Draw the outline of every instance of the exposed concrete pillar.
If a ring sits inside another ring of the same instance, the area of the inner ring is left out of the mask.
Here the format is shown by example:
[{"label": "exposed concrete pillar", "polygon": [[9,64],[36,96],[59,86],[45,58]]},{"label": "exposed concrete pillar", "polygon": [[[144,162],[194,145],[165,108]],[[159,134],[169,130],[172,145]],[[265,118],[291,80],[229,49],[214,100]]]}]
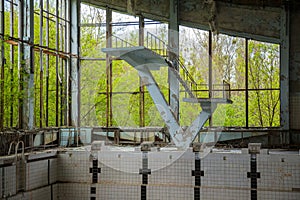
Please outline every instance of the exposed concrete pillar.
[{"label": "exposed concrete pillar", "polygon": [[300,130],[300,74],[300,39],[299,35],[300,31],[299,21],[300,17],[300,4],[293,1],[293,5],[290,5],[290,41],[289,50],[290,48],[289,55],[289,99],[289,123],[290,129]]},{"label": "exposed concrete pillar", "polygon": [[[139,109],[140,121],[139,125],[140,127],[144,127],[145,125],[145,94],[144,96],[145,87],[143,82],[141,78],[139,78],[140,85],[139,90],[140,94],[139,99],[140,100]],[[144,46],[144,28],[145,26],[144,17],[140,16],[139,19],[139,46]]]},{"label": "exposed concrete pillar", "polygon": [[34,50],[33,46],[34,42],[34,0],[25,0],[22,5],[19,6],[22,11],[20,13],[20,17],[19,31],[22,32],[19,36],[25,41],[29,41],[27,44],[23,44],[19,46],[19,54],[23,54],[19,56],[19,64],[20,80],[23,80],[22,86],[20,89],[23,94],[23,101],[21,105],[22,109],[20,116],[20,128],[27,129],[34,129]]},{"label": "exposed concrete pillar", "polygon": [[281,118],[280,122],[282,127],[285,131],[289,129],[289,11],[287,10],[283,7],[281,12],[281,31],[280,36],[281,40],[280,49],[280,97],[281,103],[280,107],[281,111],[281,115],[280,113]]},{"label": "exposed concrete pillar", "polygon": [[80,126],[80,92],[79,87],[80,89],[80,85],[79,54],[79,44],[80,34],[79,30],[80,12],[79,13],[80,7],[80,1],[74,0],[70,0],[70,24],[71,22],[70,29],[70,51],[72,55],[70,59],[71,65],[70,64],[71,80],[71,118],[72,124],[70,125],[78,127]]},{"label": "exposed concrete pillar", "polygon": [[[179,70],[178,66],[179,66],[178,60],[179,56],[179,33],[178,12],[178,0],[170,0],[170,15],[168,32],[169,60],[173,62],[174,65],[176,70]],[[170,106],[175,117],[179,122],[179,82],[175,75],[169,70],[168,76],[169,84],[169,100]]]}]

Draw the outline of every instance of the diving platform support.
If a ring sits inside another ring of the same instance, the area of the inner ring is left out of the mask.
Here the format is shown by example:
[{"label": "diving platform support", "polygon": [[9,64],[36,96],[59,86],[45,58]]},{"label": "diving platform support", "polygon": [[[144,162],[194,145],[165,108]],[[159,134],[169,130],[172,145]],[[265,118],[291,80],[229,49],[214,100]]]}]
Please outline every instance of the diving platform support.
[{"label": "diving platform support", "polygon": [[[122,59],[126,61],[136,69],[143,83],[147,88],[149,93],[168,129],[172,140],[177,147],[183,149],[188,148],[204,125],[209,118],[215,110],[218,103],[233,103],[229,100],[219,99],[200,99],[193,97],[186,99],[185,98],[186,102],[196,103],[200,103],[202,110],[197,117],[187,129],[183,130],[178,121],[171,108],[168,104],[164,96],[160,90],[158,85],[153,76],[151,72],[153,70],[158,70],[162,67],[171,67],[170,62],[161,56],[151,50],[146,48],[142,46],[137,47],[115,48],[105,48],[101,50],[108,54]],[[178,73],[174,76],[180,79],[180,77],[178,72],[174,70],[169,70],[174,73]],[[187,91],[187,93],[191,93],[191,91]],[[183,80],[179,80],[181,83]],[[189,88],[184,88],[187,90]]]}]

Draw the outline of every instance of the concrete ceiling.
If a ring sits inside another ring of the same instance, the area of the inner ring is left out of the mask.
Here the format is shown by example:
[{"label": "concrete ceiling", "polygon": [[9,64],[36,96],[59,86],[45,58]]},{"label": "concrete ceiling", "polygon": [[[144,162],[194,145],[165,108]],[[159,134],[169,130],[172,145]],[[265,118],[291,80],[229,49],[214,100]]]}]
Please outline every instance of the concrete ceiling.
[{"label": "concrete ceiling", "polygon": [[[284,21],[286,16],[284,6],[287,1],[279,0],[198,0],[179,0],[179,7],[178,11],[179,15],[179,21],[180,25],[188,26],[205,30],[212,30],[219,33],[223,33],[231,35],[251,38],[263,41],[280,43],[280,30]],[[82,0],[82,2],[105,8],[108,7],[114,10],[136,16],[143,16],[149,19],[165,22],[169,22],[169,4],[170,0]]]}]

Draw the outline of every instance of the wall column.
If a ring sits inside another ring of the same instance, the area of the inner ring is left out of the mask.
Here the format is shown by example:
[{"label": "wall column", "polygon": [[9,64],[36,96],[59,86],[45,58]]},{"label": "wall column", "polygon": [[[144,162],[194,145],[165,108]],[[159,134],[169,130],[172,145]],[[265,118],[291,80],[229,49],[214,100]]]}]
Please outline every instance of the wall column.
[{"label": "wall column", "polygon": [[72,124],[70,125],[78,127],[80,126],[80,84],[79,53],[79,44],[80,33],[79,29],[80,11],[79,13],[80,5],[80,1],[74,0],[70,0],[70,33],[70,48],[71,56],[70,60],[71,90],[71,116]]},{"label": "wall column", "polygon": [[[291,130],[300,130],[300,117],[299,119],[300,111],[300,39],[299,35],[300,29],[299,24],[300,12],[299,14],[300,7],[299,3],[294,2],[293,5],[290,5],[290,23],[288,19],[286,20],[290,25],[290,35],[286,33],[286,37],[290,39],[289,46],[285,46],[286,50],[282,56],[281,54],[281,60],[283,55],[285,63],[286,61],[286,66],[283,66],[282,70],[289,76],[286,82],[287,82],[285,88],[282,88],[282,90],[286,89],[286,86],[289,89],[287,94],[285,91],[281,91],[282,92],[281,99],[284,95],[289,95],[289,102],[285,105],[283,105],[285,109],[289,109],[289,113],[286,114],[289,120],[286,124],[285,126],[288,125]],[[294,139],[299,143],[300,139],[299,135],[295,134]],[[286,53],[289,48],[289,54]],[[289,69],[289,73],[285,72]],[[287,102],[281,102],[284,104]],[[283,78],[281,76],[281,81]],[[283,76],[283,74],[280,75]]]},{"label": "wall column", "polygon": [[289,128],[289,11],[285,9],[285,7],[282,8],[281,21],[281,31],[280,35],[281,39],[280,50],[280,100],[281,104],[280,106],[281,112],[280,116],[281,116],[280,122],[281,126],[284,130],[288,130]]},{"label": "wall column", "polygon": [[[178,12],[178,0],[170,0],[170,15],[168,33],[168,40],[169,54],[168,56],[170,61],[173,62],[173,66],[174,66],[176,70],[179,70],[179,65],[178,61],[179,55],[179,33]],[[175,75],[169,70],[168,76],[169,86],[169,103],[173,113],[178,122],[179,120],[179,82]]]},{"label": "wall column", "polygon": [[33,129],[35,125],[34,122],[34,50],[33,46],[34,42],[34,4],[33,0],[25,0],[19,5],[20,9],[19,16],[20,14],[19,31],[19,37],[28,42],[28,43],[19,44],[19,66],[20,90],[23,94],[22,99],[20,105],[20,111],[19,124],[20,128],[27,129]]}]

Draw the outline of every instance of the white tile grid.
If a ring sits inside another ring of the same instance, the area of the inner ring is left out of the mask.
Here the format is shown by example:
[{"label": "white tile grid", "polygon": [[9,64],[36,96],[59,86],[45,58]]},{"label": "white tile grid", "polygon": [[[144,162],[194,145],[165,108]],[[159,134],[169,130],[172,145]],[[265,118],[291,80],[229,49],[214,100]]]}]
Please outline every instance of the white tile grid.
[{"label": "white tile grid", "polygon": [[[204,177],[201,177],[201,197],[212,200],[217,199],[250,199],[250,179],[246,177],[250,169],[250,155],[245,154],[215,153],[211,153],[201,160],[201,169],[204,170]],[[148,199],[193,199],[193,194],[194,178],[191,171],[194,170],[194,153],[190,152],[184,154],[173,162],[169,161],[176,157],[176,153],[156,152],[149,155],[149,168],[156,168],[149,177],[147,188]],[[96,197],[102,199],[140,199],[140,194],[142,178],[136,171],[142,167],[142,152],[130,154],[118,152],[116,153],[109,153],[104,156],[98,154],[98,167],[102,168],[99,177],[99,183],[96,184],[97,190]],[[300,199],[299,192],[291,192],[291,188],[300,188],[300,164],[299,157],[286,155],[258,155],[258,171],[261,172],[261,177],[258,181],[258,199],[262,200],[281,199]],[[60,154],[57,160],[51,158],[51,181],[54,183],[57,175],[59,181],[78,182],[65,184],[61,183],[55,185],[53,199],[90,199],[90,189],[92,177],[88,170],[92,165],[90,154],[87,152],[74,151]],[[48,177],[48,161],[39,161],[27,164],[28,183],[27,188],[35,188],[43,184]],[[5,174],[6,192],[12,189],[15,191],[16,177],[15,166],[5,168]],[[43,194],[38,190],[25,193],[23,198],[34,199],[48,199],[46,188],[42,188]],[[23,197],[19,195],[12,199],[20,199]],[[270,191],[264,191],[259,189],[266,189],[271,188]],[[277,188],[280,191],[273,191]],[[131,170],[132,174],[127,172]]]},{"label": "white tile grid", "polygon": [[43,161],[38,161],[34,162],[26,163],[26,190],[31,190],[39,187],[46,186],[48,183],[48,160],[41,160]]},{"label": "white tile grid", "polygon": [[[131,184],[137,185],[141,183],[141,175],[138,174],[140,173],[130,173],[116,170],[105,165],[103,165],[102,163],[97,166],[101,168],[101,173],[98,174],[98,183],[100,183],[104,185],[107,184],[112,185],[110,184],[114,184],[118,185],[119,184],[124,185],[128,184],[129,185],[133,185]],[[90,183],[92,180],[91,178]]]},{"label": "white tile grid", "polygon": [[250,162],[244,160],[239,162],[234,160],[230,160],[227,156],[226,160],[221,159],[217,160],[204,160],[202,163],[202,170],[204,170],[204,175],[201,180],[202,180],[202,185],[213,186],[220,186],[238,188],[249,188],[250,186],[250,182],[248,178],[247,177],[247,172],[249,172],[249,168]]},{"label": "white tile grid", "polygon": [[[4,168],[4,190],[5,188],[4,195],[7,196],[11,196],[16,194],[16,166],[9,166]],[[2,182],[2,179],[1,180]],[[1,194],[2,196],[2,193]]]},{"label": "white tile grid", "polygon": [[34,190],[28,192],[20,193],[19,194],[12,197],[7,198],[7,200],[51,200],[51,191],[50,186],[48,186]]},{"label": "white tile grid", "polygon": [[[151,171],[151,175],[148,176],[148,184],[158,185],[162,184],[162,187],[176,186],[191,187],[193,188],[195,183],[194,181],[195,177],[192,176],[192,170],[194,170],[194,160],[189,159],[185,159],[184,157],[178,159],[171,164],[161,169],[155,171]],[[157,162],[153,160],[152,160],[152,162]],[[174,191],[175,193],[178,191]]]},{"label": "white tile grid", "polygon": [[90,165],[89,156],[87,153],[75,152],[70,152],[66,153],[60,154],[58,156],[58,163],[57,167],[58,171],[58,179],[59,181],[70,182],[77,182],[90,183],[92,179],[92,175],[89,172]]},{"label": "white tile grid", "polygon": [[250,197],[250,181],[247,177],[247,174],[250,170],[250,156],[242,154],[218,153],[209,153],[205,158],[201,160],[201,169],[204,170],[204,175],[201,179],[201,184],[202,186],[201,191],[201,196],[205,199],[228,199],[232,200],[249,199]]},{"label": "white tile grid", "polygon": [[28,193],[18,193],[20,194],[7,198],[7,200],[29,200]]},{"label": "white tile grid", "polygon": [[148,155],[148,165],[150,169],[154,170],[158,170],[166,167],[172,164],[178,160],[185,159],[191,161],[189,160],[194,160],[195,157],[193,153],[189,151],[171,151],[167,152],[160,151],[162,152],[149,152]]},{"label": "white tile grid", "polygon": [[269,156],[262,156],[258,157],[258,169],[261,173],[261,177],[258,181],[258,187],[274,189],[285,190],[291,190],[291,188],[300,188],[300,162],[299,158],[292,161],[288,155],[271,155]]},{"label": "white tile grid", "polygon": [[[133,199],[132,194],[135,198],[140,199],[139,194],[137,198],[134,193],[138,191],[140,195],[140,191],[142,180],[142,176],[135,172],[133,173],[122,172],[108,166],[107,165],[115,166],[113,162],[120,162],[117,164],[122,165],[122,170],[130,168],[138,169],[142,168],[142,159],[141,152],[137,153],[139,154],[134,153],[135,158],[134,159],[131,154],[121,153],[116,154],[112,152],[110,156],[100,157],[104,163],[100,162],[99,165],[101,168],[101,173],[99,177],[101,191],[105,188],[103,192],[100,193],[102,197],[114,199],[114,197],[118,198],[119,193],[123,193],[124,192],[130,196],[125,199]],[[151,184],[151,178],[154,177],[153,180],[158,179],[158,181],[154,181],[153,185],[161,185],[158,187],[153,188],[166,188],[161,184],[178,185],[182,184],[186,178],[190,187],[189,189],[193,192],[193,187],[194,183],[192,180],[195,178],[191,176],[191,171],[194,167],[194,161],[190,163],[190,160],[179,160],[181,159],[175,161],[176,164],[166,165],[166,167],[160,170],[153,171],[151,175],[149,175],[149,184]],[[154,167],[161,165],[161,159],[154,159],[159,157],[155,155],[151,162],[151,156],[149,155],[149,168]],[[188,193],[181,192],[185,189],[183,189],[179,192],[178,188],[175,186],[173,193],[177,196],[184,195],[185,197]],[[152,191],[150,195],[154,193],[161,196],[166,195],[166,192],[162,192],[162,194],[158,194],[157,191]],[[188,170],[181,169],[186,165],[192,165],[186,169]],[[167,173],[170,172],[173,179],[173,181]],[[129,187],[125,187],[126,183]],[[193,193],[188,195],[193,196]],[[115,192],[108,192],[111,190]],[[166,164],[170,164],[167,161]],[[147,188],[151,186],[148,185]],[[176,156],[172,156],[173,158]],[[186,171],[183,173],[181,172]]]},{"label": "white tile grid", "polygon": [[300,193],[298,192],[283,192],[271,191],[273,192],[267,191],[258,191],[258,199],[261,200],[299,200],[300,198]]},{"label": "white tile grid", "polygon": [[101,151],[99,152],[98,153],[98,161],[104,165],[105,165],[113,169],[120,171],[134,173],[139,173],[140,166],[142,165],[142,153],[140,152],[136,152],[116,151]]},{"label": "white tile grid", "polygon": [[250,198],[250,191],[248,190],[233,190],[221,188],[207,188],[203,187],[202,189],[201,187],[201,199],[214,200],[249,200]]},{"label": "white tile grid", "polygon": [[89,184],[71,183],[60,183],[58,184],[57,185],[58,189],[57,200],[85,200],[90,199],[90,186]]},{"label": "white tile grid", "polygon": [[55,159],[50,159],[50,183],[56,183],[58,178],[58,166],[57,168],[58,162],[57,158],[53,158]]},{"label": "white tile grid", "polygon": [[53,184],[52,186],[52,190],[53,200],[58,200],[58,194],[59,196],[58,190],[59,192],[58,185],[60,184]]},{"label": "white tile grid", "polygon": [[[98,165],[101,169],[101,173],[98,174],[98,180],[96,196],[97,198],[106,200],[113,199],[111,200],[118,199],[130,200],[133,199],[140,199],[140,192],[141,176],[138,172],[137,163],[140,163],[139,160],[141,157],[137,154],[129,154],[125,152],[108,152],[103,156],[99,156]],[[92,167],[92,161],[89,166]]]},{"label": "white tile grid", "polygon": [[164,185],[164,186],[157,185],[153,185],[151,186],[147,186],[147,199],[156,200],[193,200],[194,198],[194,188],[192,187],[172,186],[168,186]]},{"label": "white tile grid", "polygon": [[[139,200],[141,199],[141,195],[140,190],[141,192],[141,188],[139,185],[135,185],[107,184],[97,184],[96,199],[105,200]],[[149,199],[151,198],[146,198]]]},{"label": "white tile grid", "polygon": [[50,186],[48,186],[43,188],[35,190],[34,190],[30,192],[27,193],[28,197],[28,199],[33,200],[51,200],[51,190]]},{"label": "white tile grid", "polygon": [[192,160],[180,159],[162,169],[156,171],[150,172],[152,173],[148,177],[147,196],[149,196],[149,199],[171,199],[169,200],[178,199],[193,199],[194,193],[194,178],[192,175],[192,171],[194,168],[194,162],[190,162]]}]

